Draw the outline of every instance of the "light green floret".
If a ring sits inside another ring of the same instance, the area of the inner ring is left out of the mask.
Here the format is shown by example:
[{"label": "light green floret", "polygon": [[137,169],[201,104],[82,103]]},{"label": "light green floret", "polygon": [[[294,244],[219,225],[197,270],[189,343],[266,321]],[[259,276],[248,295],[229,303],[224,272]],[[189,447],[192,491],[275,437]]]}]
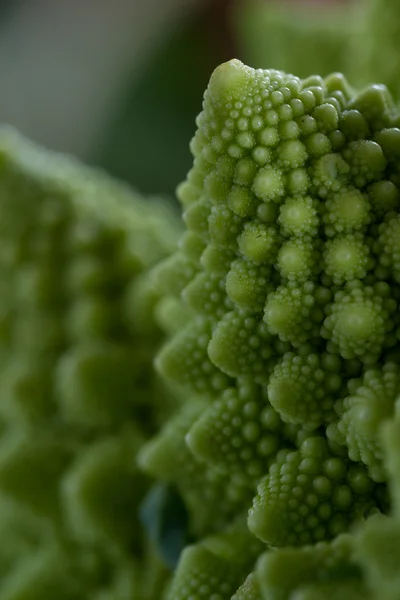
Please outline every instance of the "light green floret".
[{"label": "light green floret", "polygon": [[169,256],[156,265],[152,270],[152,277],[157,288],[167,296],[172,295],[178,296],[189,282],[197,275],[198,267],[195,262],[186,256],[186,253],[183,249],[181,252],[173,254]]},{"label": "light green floret", "polygon": [[320,356],[313,354],[303,356],[292,353],[284,354],[282,361],[277,364],[269,381],[268,390],[268,397],[272,405],[284,421],[304,426],[308,430],[314,429],[323,423],[332,420],[334,416],[334,403],[343,385],[343,379],[340,373],[342,363],[338,357]]},{"label": "light green floret", "polygon": [[265,263],[272,264],[274,263],[279,241],[279,236],[276,228],[261,222],[252,222],[246,223],[238,241],[240,250],[245,258],[256,263]]},{"label": "light green floret", "polygon": [[300,545],[332,538],[348,529],[352,522],[365,516],[376,506],[381,493],[380,487],[373,483],[363,466],[352,464],[347,458],[337,456],[331,451],[324,438],[312,437],[304,441],[298,451],[282,450],[277,454],[276,462],[270,467],[269,473],[258,486],[258,493],[249,512],[248,524],[251,531],[266,543],[273,546]]},{"label": "light green floret", "polygon": [[213,206],[207,221],[210,240],[216,244],[216,246],[232,250],[237,247],[238,236],[241,230],[242,223],[240,217],[236,216],[227,206],[218,204]]},{"label": "light green floret", "polygon": [[252,189],[257,197],[264,202],[270,202],[281,203],[285,194],[284,179],[284,175],[281,169],[274,167],[265,167],[259,171],[254,180],[253,188]]},{"label": "light green floret", "polygon": [[196,327],[191,321],[186,329],[180,330],[163,348],[157,359],[157,369],[166,379],[178,382],[184,386],[192,389],[198,393],[206,393],[217,394],[228,385],[229,378],[220,371],[210,360],[207,353],[207,347],[209,342],[211,327],[209,322],[204,319],[197,319]]},{"label": "light green floret", "polygon": [[284,443],[284,426],[278,414],[269,403],[266,390],[248,380],[241,380],[237,388],[230,388],[225,391],[221,399],[216,402],[197,420],[188,433],[187,442],[191,450],[196,454],[232,477],[253,484],[267,471],[270,464],[277,451]]},{"label": "light green floret", "polygon": [[319,302],[321,296],[313,283],[309,281],[301,285],[291,282],[284,286],[280,286],[273,292],[268,295],[264,311],[264,320],[267,325],[269,332],[273,335],[277,335],[282,342],[288,342],[295,347],[299,347],[312,338],[318,338],[321,324],[324,318],[324,314]]},{"label": "light green floret", "polygon": [[306,237],[305,239],[292,238],[283,243],[278,253],[276,267],[280,274],[283,280],[294,281],[300,284],[309,279],[313,279],[320,271],[321,267],[321,257],[315,244]]},{"label": "light green floret", "polygon": [[[328,194],[334,194],[345,188],[349,181],[349,167],[342,157],[339,153],[325,153],[314,162],[311,181],[312,187],[320,198],[326,198]],[[339,141],[343,144],[344,138]]]},{"label": "light green floret", "polygon": [[333,303],[330,307],[330,314],[325,320],[321,332],[322,336],[329,340],[328,349],[334,353],[338,351],[344,359],[360,358],[366,365],[377,361],[384,347],[397,342],[391,336],[387,337],[390,333],[394,326],[391,316],[397,307],[396,301],[392,299],[389,286],[383,282],[377,283],[373,286],[365,286],[356,281],[355,284],[342,291],[337,292]]},{"label": "light green floret", "polygon": [[350,459],[354,461],[360,461],[365,464],[372,479],[378,482],[385,481],[387,477],[386,470],[383,463],[383,454],[380,437],[380,426],[383,421],[392,417],[394,413],[395,400],[400,396],[400,371],[398,365],[391,363],[386,363],[381,369],[367,370],[361,381],[351,385],[351,394],[343,400],[342,413],[337,424],[338,436],[334,436],[338,442],[347,446]]},{"label": "light green floret", "polygon": [[319,220],[317,208],[317,202],[307,195],[306,197],[287,198],[285,204],[280,207],[280,212],[278,222],[280,224],[283,235],[288,236],[301,236],[308,235],[315,236],[318,231]]},{"label": "light green floret", "polygon": [[369,256],[369,246],[363,242],[363,235],[353,234],[336,235],[333,239],[326,242],[324,254],[325,267],[325,271],[327,275],[331,276],[334,284],[339,285],[345,282],[355,279],[363,279],[373,264]]},{"label": "light green floret", "polygon": [[354,188],[348,188],[328,197],[325,207],[326,211],[324,218],[327,235],[332,235],[331,230],[334,234],[341,233],[349,233],[361,230],[370,222],[370,207],[367,196]]},{"label": "light green floret", "polygon": [[231,263],[234,259],[235,255],[231,250],[222,248],[213,243],[209,243],[205,248],[200,257],[200,265],[203,270],[208,273],[218,274],[224,279],[230,268]]},{"label": "light green floret", "polygon": [[273,289],[271,281],[272,273],[271,267],[263,265],[256,266],[251,262],[241,259],[233,261],[226,280],[226,289],[228,296],[233,303],[242,308],[247,309],[255,313],[259,312],[263,309],[267,295]]},{"label": "light green floret", "polygon": [[225,373],[232,377],[237,377],[251,375],[258,381],[265,381],[272,369],[276,358],[280,353],[282,345],[269,332],[265,323],[248,311],[241,310],[226,313],[214,330],[208,348],[208,355],[213,363]]},{"label": "light green floret", "polygon": [[240,217],[244,217],[254,215],[256,209],[257,201],[254,195],[248,188],[241,185],[234,185],[230,191],[227,196],[227,202],[230,209],[234,213]]},{"label": "light green floret", "polygon": [[201,197],[189,205],[183,212],[183,218],[188,230],[193,233],[206,240],[209,240],[208,229],[208,220],[210,216],[211,208],[211,200]]},{"label": "light green floret", "polygon": [[381,179],[385,168],[387,164],[387,161],[380,145],[374,141],[370,140],[361,140],[352,141],[343,152],[343,156],[350,166],[350,170],[355,186],[360,188],[372,181]]},{"label": "light green floret", "polygon": [[183,298],[190,307],[198,313],[203,315],[211,319],[216,320],[222,318],[228,308],[232,307],[232,304],[227,297],[224,278],[221,277],[221,273],[203,272],[197,275],[186,287],[183,294]]}]

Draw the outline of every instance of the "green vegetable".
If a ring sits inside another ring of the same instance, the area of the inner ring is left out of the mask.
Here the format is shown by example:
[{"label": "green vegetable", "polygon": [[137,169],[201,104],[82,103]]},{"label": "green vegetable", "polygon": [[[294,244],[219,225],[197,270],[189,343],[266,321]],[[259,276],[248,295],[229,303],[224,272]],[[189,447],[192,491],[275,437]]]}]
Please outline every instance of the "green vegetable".
[{"label": "green vegetable", "polygon": [[5,600],[26,600],[35,599],[96,600],[160,599],[167,572],[146,540],[136,514],[150,483],[135,464],[138,448],[156,429],[178,401],[151,371],[151,359],[163,336],[153,314],[159,297],[151,281],[144,277],[149,268],[174,248],[179,225],[168,207],[157,200],[146,201],[102,173],[84,167],[67,158],[42,151],[9,130],[0,131],[0,243],[1,321],[0,344],[1,372],[0,499],[2,503],[0,526],[2,533],[0,599]]},{"label": "green vegetable", "polygon": [[397,492],[400,480],[400,471],[398,467],[400,421],[397,415],[380,427],[377,436],[382,442],[384,459],[387,469],[392,495],[391,516],[374,515],[366,522],[360,524],[349,534],[340,534],[331,542],[320,542],[312,546],[305,546],[301,548],[285,548],[278,551],[271,550],[263,554],[258,561],[256,570],[253,575],[262,592],[260,598],[267,598],[273,600],[284,600],[294,597],[304,600],[313,600],[319,598],[330,600],[345,598],[349,600],[367,599],[372,600],[379,598],[394,600],[399,597],[399,570],[400,562],[399,547],[400,543],[399,498]]},{"label": "green vegetable", "polygon": [[[250,508],[247,495],[255,496],[248,518],[249,529],[268,546],[283,546],[289,562],[316,561],[305,581],[316,586],[314,590],[302,589],[300,598],[319,598],[330,591],[329,580],[348,563],[346,532],[375,513],[388,513],[387,473],[382,462],[380,426],[387,418],[393,418],[398,391],[399,345],[399,298],[397,224],[399,201],[400,118],[385,86],[374,85],[356,93],[341,75],[303,79],[274,70],[254,70],[235,60],[219,66],[211,77],[191,147],[195,163],[178,190],[187,228],[177,253],[156,267],[153,277],[165,298],[183,302],[187,309],[181,326],[166,327],[172,333],[156,359],[157,368],[164,378],[182,386],[187,400],[178,415],[140,451],[142,468],[159,478],[177,483],[193,524],[199,519],[208,526],[191,529],[200,540],[193,548],[202,549],[203,539],[212,531],[221,536]],[[208,491],[208,484],[196,485],[205,474],[245,486],[236,512],[229,511],[231,492]],[[183,553],[169,599],[181,597],[193,565]],[[233,592],[212,587],[191,589],[192,598],[231,598]],[[270,590],[258,581],[247,583],[237,594],[269,598]],[[336,597],[359,597],[352,577],[334,590]],[[209,562],[198,549],[197,572],[200,578],[209,572]],[[285,598],[284,587],[275,585],[276,598]],[[225,519],[215,521],[222,504],[226,510]],[[308,549],[285,548],[320,543]]]}]

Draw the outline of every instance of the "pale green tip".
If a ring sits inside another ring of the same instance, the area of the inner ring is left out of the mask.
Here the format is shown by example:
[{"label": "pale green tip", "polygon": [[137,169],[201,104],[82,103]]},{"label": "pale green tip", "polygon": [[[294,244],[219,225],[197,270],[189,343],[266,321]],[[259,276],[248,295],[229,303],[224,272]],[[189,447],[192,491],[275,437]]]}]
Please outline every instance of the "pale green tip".
[{"label": "pale green tip", "polygon": [[266,507],[264,503],[254,504],[249,511],[248,516],[247,523],[250,530],[254,535],[264,542],[272,546],[279,545],[280,539],[280,530],[284,527],[279,516],[279,512],[268,507]]},{"label": "pale green tip", "polygon": [[226,100],[230,97],[236,97],[244,92],[251,81],[253,70],[245,65],[236,58],[222,64],[215,69],[210,80],[208,90],[213,100],[217,101]]}]

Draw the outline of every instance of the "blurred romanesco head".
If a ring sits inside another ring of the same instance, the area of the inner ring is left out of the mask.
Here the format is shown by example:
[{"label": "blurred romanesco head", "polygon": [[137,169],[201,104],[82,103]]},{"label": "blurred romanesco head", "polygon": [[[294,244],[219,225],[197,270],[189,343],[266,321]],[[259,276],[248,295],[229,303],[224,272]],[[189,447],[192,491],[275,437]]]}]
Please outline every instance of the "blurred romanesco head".
[{"label": "blurred romanesco head", "polygon": [[362,42],[358,44],[352,43],[353,38],[361,27],[360,21],[368,3],[382,0],[340,0],[311,2],[307,0],[270,0],[263,2],[256,0],[247,0],[247,2],[238,2],[234,12],[233,26],[238,39],[240,50],[244,60],[255,67],[261,67],[267,63],[273,65],[277,69],[295,73],[302,78],[314,73],[325,76],[334,71],[346,72],[350,68],[349,49],[351,44],[353,52],[351,60],[365,48]]},{"label": "blurred romanesco head", "polygon": [[[166,298],[179,296],[191,314],[179,328],[174,321],[174,332],[157,357],[157,368],[165,378],[181,385],[188,398],[180,412],[140,452],[140,464],[147,472],[176,485],[189,510],[192,533],[202,539],[183,553],[168,600],[207,599],[230,600],[244,578],[240,575],[257,554],[256,538],[268,546],[289,548],[288,564],[302,560],[321,565],[332,550],[340,564],[348,562],[347,532],[355,524],[376,513],[388,513],[390,503],[380,429],[382,423],[394,415],[395,402],[400,392],[400,320],[398,306],[400,295],[400,118],[384,85],[373,85],[357,93],[340,74],[303,80],[276,70],[254,70],[233,59],[217,68],[211,78],[191,146],[195,164],[178,191],[187,228],[177,252],[156,268],[152,275]],[[252,574],[233,598],[243,600],[270,598],[270,591],[260,591],[260,581]],[[209,534],[238,536],[230,560],[222,544],[209,543]],[[240,537],[246,518],[253,537],[246,542]],[[299,598],[320,598],[317,593]]]},{"label": "blurred romanesco head", "polygon": [[397,0],[331,0],[325,1],[291,0],[270,0],[263,2],[248,0],[237,4],[234,14],[233,24],[243,59],[256,67],[271,64],[277,69],[295,73],[304,78],[315,72],[325,76],[332,72],[341,71],[359,88],[377,81],[386,85],[396,101],[400,102],[400,89],[398,71],[400,52],[398,41],[400,32],[400,12]]},{"label": "blurred romanesco head", "polygon": [[359,17],[353,29],[353,34],[350,44],[347,62],[348,69],[359,83],[370,83],[378,79],[387,86],[397,102],[400,102],[400,86],[398,74],[398,66],[400,58],[400,50],[398,42],[400,31],[400,12],[397,0],[367,0],[363,2],[357,2],[360,10]]},{"label": "blurred romanesco head", "polygon": [[3,130],[0,135],[0,246],[1,320],[0,349],[1,359],[0,392],[1,399],[0,476],[2,542],[0,552],[0,600],[105,600],[160,599],[166,572],[145,539],[137,515],[149,482],[136,466],[137,449],[165,418],[175,401],[151,370],[152,357],[163,335],[152,314],[159,297],[145,276],[149,267],[173,250],[180,225],[165,203],[146,201],[100,173],[35,147],[11,131]]}]

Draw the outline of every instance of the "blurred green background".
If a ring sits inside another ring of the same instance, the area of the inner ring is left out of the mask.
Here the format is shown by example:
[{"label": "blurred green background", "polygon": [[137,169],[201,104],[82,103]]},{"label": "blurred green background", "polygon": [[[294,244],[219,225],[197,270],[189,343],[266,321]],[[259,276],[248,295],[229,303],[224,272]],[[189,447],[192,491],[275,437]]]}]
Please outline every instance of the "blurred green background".
[{"label": "blurred green background", "polygon": [[82,0],[78,3],[67,0],[7,0],[0,3],[0,121],[13,124],[26,135],[50,148],[75,154],[87,162],[100,165],[113,174],[130,182],[142,192],[173,195],[176,186],[184,177],[191,163],[188,145],[195,128],[194,120],[201,108],[201,98],[212,70],[221,62],[236,57],[255,67],[283,69],[304,77],[314,73],[325,75],[333,71],[343,71],[354,86],[360,86],[375,81],[385,82],[396,97],[400,94],[397,72],[400,61],[400,6],[398,0],[183,0]]}]

